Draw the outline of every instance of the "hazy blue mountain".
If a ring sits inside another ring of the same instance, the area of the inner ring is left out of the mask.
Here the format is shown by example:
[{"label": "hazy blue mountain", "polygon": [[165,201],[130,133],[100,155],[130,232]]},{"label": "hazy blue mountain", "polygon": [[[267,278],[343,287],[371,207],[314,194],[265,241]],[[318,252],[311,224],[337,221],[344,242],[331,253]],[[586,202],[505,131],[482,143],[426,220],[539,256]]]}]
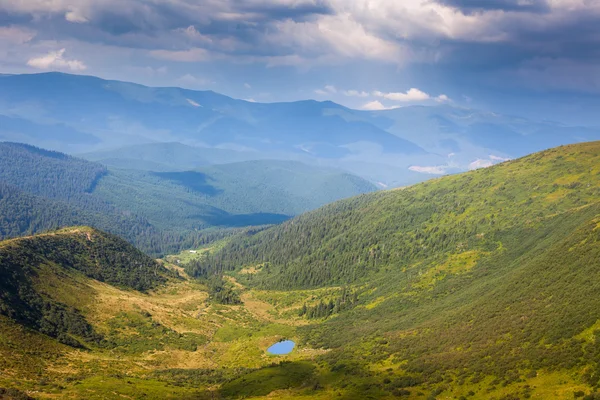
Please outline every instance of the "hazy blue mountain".
[{"label": "hazy blue mountain", "polygon": [[291,103],[261,104],[237,100],[209,91],[194,91],[177,88],[152,88],[130,83],[103,80],[94,77],[52,73],[45,74],[0,76],[0,110],[4,115],[17,116],[47,124],[60,122],[94,135],[105,144],[139,143],[141,138],[151,141],[181,141],[206,144],[213,146],[227,144],[271,151],[283,150],[312,153],[325,157],[336,157],[351,152],[342,146],[363,141],[377,143],[388,151],[407,154],[424,153],[422,149],[375,126],[361,121],[348,121],[326,111],[343,107],[331,102],[304,101]]},{"label": "hazy blue mountain", "polygon": [[[176,142],[167,142],[163,143],[150,143],[121,147],[116,149],[102,150],[82,154],[78,156],[91,161],[96,161],[108,166],[113,166],[119,168],[152,171],[179,171],[190,170],[204,166],[254,160],[266,158],[268,154],[252,151],[240,151],[224,149],[191,146]],[[289,159],[290,154],[281,154],[280,157]]]},{"label": "hazy blue mountain", "polygon": [[424,106],[411,106],[390,110],[371,112],[355,111],[352,117],[361,116],[382,129],[415,143],[430,152],[447,158],[439,165],[447,172],[461,171],[469,168],[471,163],[481,160],[479,166],[486,163],[495,163],[507,158],[516,158],[535,152],[565,144],[598,140],[600,136],[600,128],[568,126],[555,122],[536,122],[519,117],[500,115],[495,113],[444,105],[430,107]]},{"label": "hazy blue mountain", "polygon": [[23,144],[0,142],[0,237],[32,233],[62,225],[83,224],[95,226],[124,236],[142,247],[161,242],[160,232],[171,232],[168,239],[179,240],[178,235],[213,227],[236,227],[277,223],[303,212],[336,200],[376,190],[376,186],[363,179],[340,170],[306,165],[300,162],[275,160],[251,161],[204,167],[186,171],[142,171],[108,168],[101,164]]},{"label": "hazy blue mountain", "polygon": [[303,101],[265,104],[237,100],[211,91],[196,91],[177,88],[153,88],[131,83],[105,80],[93,77],[55,73],[0,76],[0,140],[18,141],[75,154],[116,167],[152,171],[182,171],[207,165],[263,159],[294,160],[316,165],[340,168],[385,186],[395,186],[418,182],[437,174],[452,173],[489,165],[561,144],[600,139],[600,128],[573,127],[549,122],[538,122],[453,106],[448,104],[430,107],[411,106],[381,111],[362,111],[352,110],[332,102]]},{"label": "hazy blue mountain", "polygon": [[259,160],[203,167],[192,171],[173,171],[159,172],[112,169],[99,181],[94,193],[123,210],[127,210],[143,216],[157,226],[168,228],[202,229],[211,226],[239,226],[281,222],[293,216],[336,200],[376,190],[376,186],[362,178],[334,169],[311,166],[296,161]]}]

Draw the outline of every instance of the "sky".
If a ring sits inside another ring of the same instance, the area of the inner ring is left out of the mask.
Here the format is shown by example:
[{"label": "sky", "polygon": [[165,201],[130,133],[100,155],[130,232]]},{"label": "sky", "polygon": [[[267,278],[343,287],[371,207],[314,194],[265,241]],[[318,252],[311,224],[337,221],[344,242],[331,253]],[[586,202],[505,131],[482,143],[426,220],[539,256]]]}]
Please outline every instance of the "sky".
[{"label": "sky", "polygon": [[600,17],[600,0],[193,0],[0,0],[0,73],[29,73],[59,71],[135,82],[153,86],[176,86],[201,90],[212,90],[249,101],[272,102],[304,99],[331,100],[355,109],[385,109],[414,104],[449,104],[577,125],[600,125]]}]

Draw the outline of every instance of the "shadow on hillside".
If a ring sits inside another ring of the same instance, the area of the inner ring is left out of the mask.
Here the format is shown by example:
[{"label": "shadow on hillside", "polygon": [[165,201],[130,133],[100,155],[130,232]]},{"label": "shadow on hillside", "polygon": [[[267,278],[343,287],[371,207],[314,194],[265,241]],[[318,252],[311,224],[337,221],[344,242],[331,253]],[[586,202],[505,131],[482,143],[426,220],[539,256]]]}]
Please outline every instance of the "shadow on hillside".
[{"label": "shadow on hillside", "polygon": [[183,172],[152,172],[153,175],[163,179],[168,180],[185,187],[193,191],[201,193],[210,196],[215,196],[223,192],[222,190],[215,187],[208,183],[208,181],[213,179],[202,173],[194,171],[185,171]]}]

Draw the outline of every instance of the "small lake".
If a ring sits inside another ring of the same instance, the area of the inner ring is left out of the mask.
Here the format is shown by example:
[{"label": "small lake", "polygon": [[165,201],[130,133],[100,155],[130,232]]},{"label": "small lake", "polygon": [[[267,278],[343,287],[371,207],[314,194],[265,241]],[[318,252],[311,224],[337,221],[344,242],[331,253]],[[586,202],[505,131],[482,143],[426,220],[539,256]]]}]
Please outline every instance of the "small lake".
[{"label": "small lake", "polygon": [[278,355],[285,355],[291,353],[295,346],[295,342],[290,340],[286,340],[274,344],[266,350],[269,354]]}]

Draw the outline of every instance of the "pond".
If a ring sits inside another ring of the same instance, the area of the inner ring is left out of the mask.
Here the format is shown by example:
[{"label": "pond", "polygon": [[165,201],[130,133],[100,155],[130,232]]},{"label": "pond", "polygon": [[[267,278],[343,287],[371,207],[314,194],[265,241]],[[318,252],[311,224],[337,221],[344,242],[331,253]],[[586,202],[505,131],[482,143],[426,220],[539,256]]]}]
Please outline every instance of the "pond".
[{"label": "pond", "polygon": [[278,355],[285,355],[291,353],[295,346],[295,342],[290,340],[284,340],[286,341],[281,341],[274,344],[266,350],[269,354]]}]

